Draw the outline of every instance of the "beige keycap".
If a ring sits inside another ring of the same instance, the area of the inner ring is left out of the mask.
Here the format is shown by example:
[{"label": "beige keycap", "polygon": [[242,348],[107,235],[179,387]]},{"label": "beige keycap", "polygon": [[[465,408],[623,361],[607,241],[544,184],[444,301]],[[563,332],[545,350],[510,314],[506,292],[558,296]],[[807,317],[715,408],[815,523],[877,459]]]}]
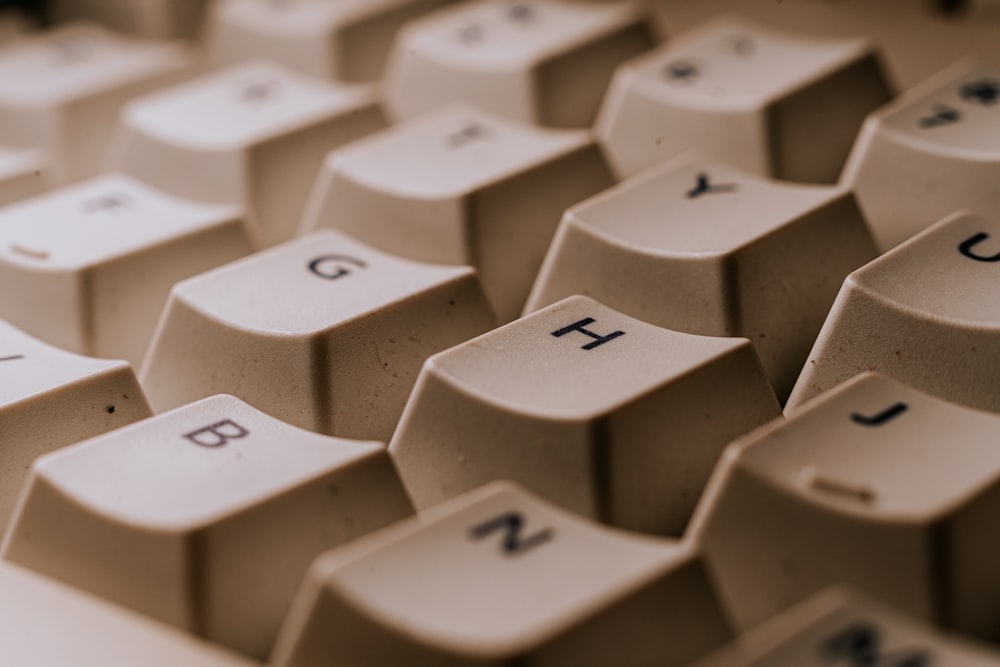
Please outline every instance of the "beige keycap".
[{"label": "beige keycap", "polygon": [[31,462],[42,454],[145,418],[152,414],[131,367],[125,362],[79,356],[48,345],[0,319],[0,468],[0,535],[5,529]]},{"label": "beige keycap", "polygon": [[917,621],[854,589],[846,587],[834,587],[823,591],[734,640],[731,644],[694,663],[689,667],[846,667],[866,665],[884,665],[888,667],[994,667],[1000,663],[1000,652],[942,632],[928,624]]},{"label": "beige keycap", "polygon": [[865,115],[888,100],[891,95],[872,45],[862,39],[821,39],[780,32],[738,17],[724,17],[707,22],[678,36],[653,53],[639,57],[621,66],[615,73],[594,128],[615,170],[624,178],[686,150],[696,150],[749,171],[779,179],[823,183],[835,183]]},{"label": "beige keycap", "polygon": [[510,479],[579,514],[628,529],[676,535],[682,531],[720,452],[730,440],[781,414],[778,405],[748,340],[704,337],[662,329],[621,314],[586,297],[575,296],[428,359],[389,449],[418,508],[426,507],[495,479]]},{"label": "beige keycap", "polygon": [[50,181],[44,173],[47,169],[47,164],[43,154],[39,151],[28,149],[16,149],[0,146],[0,206],[43,192]]},{"label": "beige keycap", "polygon": [[870,116],[863,127],[844,173],[843,182],[854,190],[881,252],[888,250],[956,210],[965,209],[992,216],[1000,204],[1000,191],[996,186],[1000,170],[1000,69],[968,61],[959,64],[914,89]]},{"label": "beige keycap", "polygon": [[559,127],[590,127],[616,65],[656,44],[655,32],[637,2],[598,3],[527,0],[477,0],[439,11],[411,23],[401,32],[389,59],[385,80],[386,106],[397,119],[408,118],[452,101],[465,101],[522,122]]},{"label": "beige keycap", "polygon": [[866,374],[839,387],[802,410],[791,414],[787,423],[776,423],[730,446],[705,492],[688,533],[704,548],[732,617],[741,628],[748,628],[826,586],[843,581],[860,587],[908,612],[976,637],[994,637],[1000,618],[1000,579],[994,566],[1000,556],[1000,541],[993,527],[1000,508],[1000,453],[994,440],[1000,417],[941,401],[878,374]]},{"label": "beige keycap", "polygon": [[1000,221],[958,212],[849,275],[840,291],[785,407],[792,409],[857,374],[870,370],[880,372],[937,397],[974,408],[1000,412],[1000,366],[993,361],[1000,355],[1000,306],[994,296],[1000,263]]},{"label": "beige keycap", "polygon": [[303,0],[221,0],[215,4],[207,24],[208,59],[217,64],[227,64],[254,58],[266,58],[311,75],[340,81],[374,81],[380,79],[385,62],[397,32],[404,24],[429,11],[445,4],[444,0]]},{"label": "beige keycap", "polygon": [[49,3],[51,15],[57,22],[85,18],[98,21],[119,31],[150,38],[173,38],[190,39],[196,37],[204,6],[208,4],[208,0],[55,0]]},{"label": "beige keycap", "polygon": [[122,174],[108,174],[0,209],[0,284],[17,287],[0,290],[0,311],[11,322],[33,334],[63,348],[91,356],[123,358],[138,367],[170,289],[176,281],[247,254],[254,249],[239,208],[191,202],[160,192]]},{"label": "beige keycap", "polygon": [[518,317],[564,208],[612,185],[613,179],[588,132],[573,130],[548,130],[510,121],[467,105],[453,105],[388,129],[369,138],[331,152],[323,165],[301,225],[303,231],[332,226],[386,251],[417,260],[448,264],[471,264],[476,267],[485,290],[500,321],[506,322]]},{"label": "beige keycap", "polygon": [[659,326],[695,334],[748,337],[754,344],[780,401],[787,397],[845,276],[876,256],[870,235],[851,195],[843,190],[770,181],[714,161],[688,155],[673,159],[567,210],[524,309],[530,312],[572,294],[585,294],[617,310]]},{"label": "beige keycap", "polygon": [[293,594],[309,563],[318,553],[409,515],[413,510],[382,443],[335,439],[295,428],[263,414],[231,396],[218,395],[37,459],[4,543],[2,557],[260,659],[266,655]]},{"label": "beige keycap", "polygon": [[58,665],[71,665],[75,667],[178,667],[259,667],[259,664],[147,618],[10,563],[0,560],[0,664],[22,667],[52,667]]},{"label": "beige keycap", "polygon": [[334,148],[383,126],[384,122],[370,85],[335,84],[299,74],[262,61],[235,65],[135,101],[123,110],[123,134],[114,162],[125,171],[153,185],[183,197],[210,202],[240,204],[248,211],[259,246],[269,246],[292,237],[307,195],[325,155]]},{"label": "beige keycap", "polygon": [[130,99],[179,79],[188,74],[194,61],[191,53],[180,44],[132,39],[95,25],[76,24],[52,29],[35,37],[26,38],[0,51],[0,146],[40,149],[46,153],[50,163],[45,175],[51,184],[59,185],[95,175],[106,168],[108,146],[119,110]]},{"label": "beige keycap", "polygon": [[167,409],[213,393],[230,393],[277,417],[306,429],[348,437],[389,440],[424,360],[432,354],[490,329],[495,322],[472,268],[435,266],[408,261],[378,251],[332,230],[324,230],[179,283],[173,291],[140,376],[155,410]]},{"label": "beige keycap", "polygon": [[508,483],[495,483],[324,555],[314,563],[282,629],[272,661],[276,667],[302,667],[322,664],[437,666],[509,665],[519,661],[546,667],[637,665],[681,666],[727,640],[729,632],[698,554],[683,542],[652,540],[601,528],[543,502]]}]

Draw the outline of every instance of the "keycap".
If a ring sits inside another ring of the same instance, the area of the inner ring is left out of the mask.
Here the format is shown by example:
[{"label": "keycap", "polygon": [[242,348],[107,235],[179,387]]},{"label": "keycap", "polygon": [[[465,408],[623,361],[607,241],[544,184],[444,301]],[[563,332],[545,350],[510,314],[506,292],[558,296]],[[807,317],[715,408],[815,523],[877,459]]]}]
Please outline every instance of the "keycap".
[{"label": "keycap", "polygon": [[865,123],[844,173],[843,182],[854,190],[881,252],[885,252],[956,210],[967,209],[990,216],[1000,204],[1000,193],[994,185],[1000,176],[1000,140],[996,139],[1000,125],[1000,69],[966,60],[917,87],[871,115]]},{"label": "keycap", "polygon": [[27,149],[14,149],[0,146],[0,206],[40,193],[46,189],[49,179],[42,174],[47,168],[46,160],[40,151]]},{"label": "keycap", "polygon": [[972,636],[994,638],[1000,617],[1000,580],[993,565],[1000,556],[1000,541],[993,537],[995,517],[1000,508],[1000,452],[994,443],[1000,417],[939,400],[884,376],[865,373],[790,414],[787,422],[777,422],[730,446],[704,494],[688,534],[704,549],[731,616],[744,630],[826,586],[842,582],[862,588],[909,613]]},{"label": "keycap", "polygon": [[680,535],[722,448],[734,438],[780,415],[778,404],[749,342],[744,339],[703,337],[662,329],[626,316],[586,297],[576,296],[435,355],[426,362],[389,448],[417,508],[425,508],[495,479],[509,479],[581,515],[632,530]]},{"label": "keycap", "polygon": [[136,100],[123,110],[123,137],[113,160],[121,170],[168,192],[199,201],[238,204],[246,209],[261,248],[292,238],[307,195],[324,156],[333,148],[381,128],[384,122],[370,85],[336,84],[301,75],[271,63],[255,61],[218,70],[191,81]]},{"label": "keycap", "polygon": [[71,665],[75,667],[102,667],[140,665],[146,667],[255,667],[256,663],[196,638],[8,562],[0,561],[0,663],[22,667],[52,667],[56,665]]},{"label": "keycap", "polygon": [[782,32],[733,16],[711,20],[676,37],[658,50],[627,62],[617,69],[597,117],[595,131],[616,173],[627,177],[686,150],[697,150],[751,172],[783,180],[835,183],[865,115],[890,99],[891,93],[873,45],[863,39],[821,39]]},{"label": "keycap", "polygon": [[958,212],[847,276],[785,407],[791,410],[853,376],[872,369],[942,399],[979,409],[1000,412],[1000,368],[993,361],[1000,353],[1000,310],[993,295],[1000,259],[1000,221]]},{"label": "keycap", "polygon": [[333,2],[326,0],[222,0],[214,5],[207,23],[208,58],[215,64],[228,64],[252,58],[266,58],[311,75],[339,81],[374,81],[380,78],[389,51],[399,29],[417,17],[445,4],[445,0],[352,0]]},{"label": "keycap", "polygon": [[172,285],[178,280],[250,253],[254,249],[240,210],[234,207],[191,202],[160,192],[124,175],[110,173],[0,209],[0,285],[17,285],[17,289],[0,289],[0,313],[17,326],[53,344],[85,355],[125,359],[138,367]]},{"label": "keycap", "polygon": [[1000,652],[938,630],[897,611],[866,594],[849,587],[832,587],[821,592],[741,636],[730,644],[693,663],[690,667],[809,667],[879,665],[890,667],[932,667],[936,665],[959,667],[994,667],[1000,663]]},{"label": "keycap", "polygon": [[6,526],[32,460],[45,453],[151,416],[151,411],[131,367],[125,362],[80,356],[49,345],[0,320],[0,416],[0,536]]},{"label": "keycap", "polygon": [[613,179],[596,146],[585,131],[543,129],[511,121],[468,105],[454,105],[397,125],[331,153],[323,164],[301,224],[303,232],[331,226],[388,252],[426,262],[474,265],[499,320],[509,321],[519,316],[532,282],[565,208],[612,185]]},{"label": "keycap", "polygon": [[94,25],[80,23],[51,29],[34,37],[24,39],[0,51],[0,145],[15,148],[33,148],[45,151],[49,162],[45,175],[53,185],[64,184],[98,174],[106,168],[108,146],[119,110],[130,99],[186,76],[194,62],[192,54],[180,44],[133,39]]},{"label": "keycap", "polygon": [[174,288],[140,377],[155,409],[165,410],[214,393],[231,393],[278,418],[304,428],[345,437],[389,440],[425,357],[490,329],[496,323],[471,267],[444,267],[412,262],[379,251],[332,230],[323,230],[182,282]]},{"label": "keycap", "polygon": [[662,327],[701,335],[746,337],[752,341],[780,401],[787,397],[846,274],[877,256],[865,223],[849,191],[772,181],[712,160],[688,154],[665,162],[570,209],[565,214],[524,308],[527,313],[573,294],[584,294],[624,313]]},{"label": "keycap", "polygon": [[325,664],[362,664],[374,667],[405,664],[410,666],[532,664],[551,666],[645,665],[682,666],[728,639],[729,631],[697,552],[684,542],[646,539],[600,527],[556,508],[509,483],[494,483],[367,537],[324,554],[313,564],[284,626],[271,661],[277,667],[296,667]]},{"label": "keycap", "polygon": [[388,61],[384,82],[386,107],[396,119],[409,118],[449,102],[465,101],[522,122],[558,127],[590,127],[615,67],[629,58],[648,49],[656,43],[655,31],[637,2],[599,3],[527,0],[480,0],[461,4],[413,21],[401,32]]},{"label": "keycap", "polygon": [[313,557],[325,550],[410,515],[413,510],[382,443],[331,438],[298,429],[269,417],[231,396],[220,394],[37,459],[2,548],[4,558],[259,659],[265,657],[296,587]]}]

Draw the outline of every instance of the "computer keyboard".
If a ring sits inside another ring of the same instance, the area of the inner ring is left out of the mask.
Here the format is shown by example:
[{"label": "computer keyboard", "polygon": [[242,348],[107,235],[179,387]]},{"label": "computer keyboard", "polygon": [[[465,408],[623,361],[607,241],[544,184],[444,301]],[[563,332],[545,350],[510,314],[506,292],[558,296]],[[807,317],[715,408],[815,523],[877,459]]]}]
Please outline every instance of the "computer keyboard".
[{"label": "computer keyboard", "polygon": [[978,0],[55,0],[0,3],[0,370],[7,376],[0,398],[0,667],[385,667],[389,666],[978,667],[1000,664],[1000,540],[991,533],[999,513],[1000,313],[991,292],[1000,261],[1000,2]]}]

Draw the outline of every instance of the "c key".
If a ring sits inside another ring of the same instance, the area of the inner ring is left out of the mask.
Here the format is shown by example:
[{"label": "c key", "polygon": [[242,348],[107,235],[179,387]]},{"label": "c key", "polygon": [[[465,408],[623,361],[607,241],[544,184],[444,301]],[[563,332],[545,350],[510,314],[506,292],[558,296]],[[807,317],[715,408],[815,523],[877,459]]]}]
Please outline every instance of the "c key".
[{"label": "c key", "polygon": [[426,363],[389,448],[418,507],[425,507],[495,479],[511,479],[579,514],[629,529],[679,535],[721,450],[730,440],[781,414],[778,404],[748,340],[699,336],[666,330],[629,317],[578,295],[431,357]]},{"label": "c key", "polygon": [[698,553],[688,543],[648,539],[600,527],[554,507],[508,483],[494,483],[317,558],[289,614],[271,660],[276,667],[311,667],[329,664],[362,665],[369,667],[473,667],[522,663],[555,667],[657,666],[681,667],[727,640],[729,631]]},{"label": "c key", "polygon": [[688,534],[704,548],[733,618],[744,630],[829,585],[843,582],[862,588],[907,612],[955,630],[983,638],[994,638],[1000,621],[1000,579],[995,564],[1000,557],[1000,538],[994,528],[1000,505],[1000,452],[995,443],[1000,416],[944,402],[877,374],[866,374],[845,384],[789,416],[787,422],[771,425],[731,445],[706,489]]}]

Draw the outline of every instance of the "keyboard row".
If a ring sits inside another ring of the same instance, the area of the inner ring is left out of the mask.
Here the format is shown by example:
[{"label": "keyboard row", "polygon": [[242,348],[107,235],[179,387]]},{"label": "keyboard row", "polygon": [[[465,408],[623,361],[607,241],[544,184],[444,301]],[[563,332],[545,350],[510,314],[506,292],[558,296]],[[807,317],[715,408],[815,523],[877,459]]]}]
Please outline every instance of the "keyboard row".
[{"label": "keyboard row", "polygon": [[[0,575],[4,590],[39,587],[38,615],[52,596],[77,596],[21,573],[20,566],[142,614],[118,620],[97,617],[82,650],[87,657],[106,641],[104,623],[147,626],[122,652],[152,650],[161,642],[172,645],[166,656],[200,647],[194,636],[275,665],[503,664],[519,658],[555,665],[685,665],[741,635],[740,642],[706,664],[749,664],[754,634],[789,608],[832,585],[851,584],[915,617],[978,640],[996,641],[1000,580],[993,572],[1000,545],[991,538],[1000,469],[993,441],[1000,416],[945,402],[878,374],[860,375],[782,418],[748,344],[659,330],[577,297],[430,358],[390,447],[377,442],[326,436],[284,423],[232,396],[216,395],[152,417],[135,382],[111,363],[85,377],[3,408],[5,488],[27,459],[49,444],[59,447],[31,462],[4,537]],[[848,627],[865,634],[843,642],[844,655],[799,664],[864,664],[862,654],[880,655],[881,621],[824,622],[814,631],[800,627],[812,612],[788,612],[779,641],[826,651]],[[3,363],[44,365],[43,354],[68,354],[22,339],[24,354]],[[916,653],[957,650],[921,629]],[[95,437],[59,448],[72,418]],[[510,348],[523,351],[531,365],[504,369]],[[676,374],[664,383],[650,361],[665,358]],[[155,619],[189,633],[183,640],[153,626],[142,618]],[[476,379],[493,383],[493,401],[474,395]],[[0,644],[0,655],[25,648],[25,638]],[[644,383],[625,391],[617,367]],[[536,383],[503,384],[531,368]],[[860,613],[850,595],[836,617]],[[985,653],[968,664],[998,664]],[[59,614],[92,604],[81,599]]]}]

